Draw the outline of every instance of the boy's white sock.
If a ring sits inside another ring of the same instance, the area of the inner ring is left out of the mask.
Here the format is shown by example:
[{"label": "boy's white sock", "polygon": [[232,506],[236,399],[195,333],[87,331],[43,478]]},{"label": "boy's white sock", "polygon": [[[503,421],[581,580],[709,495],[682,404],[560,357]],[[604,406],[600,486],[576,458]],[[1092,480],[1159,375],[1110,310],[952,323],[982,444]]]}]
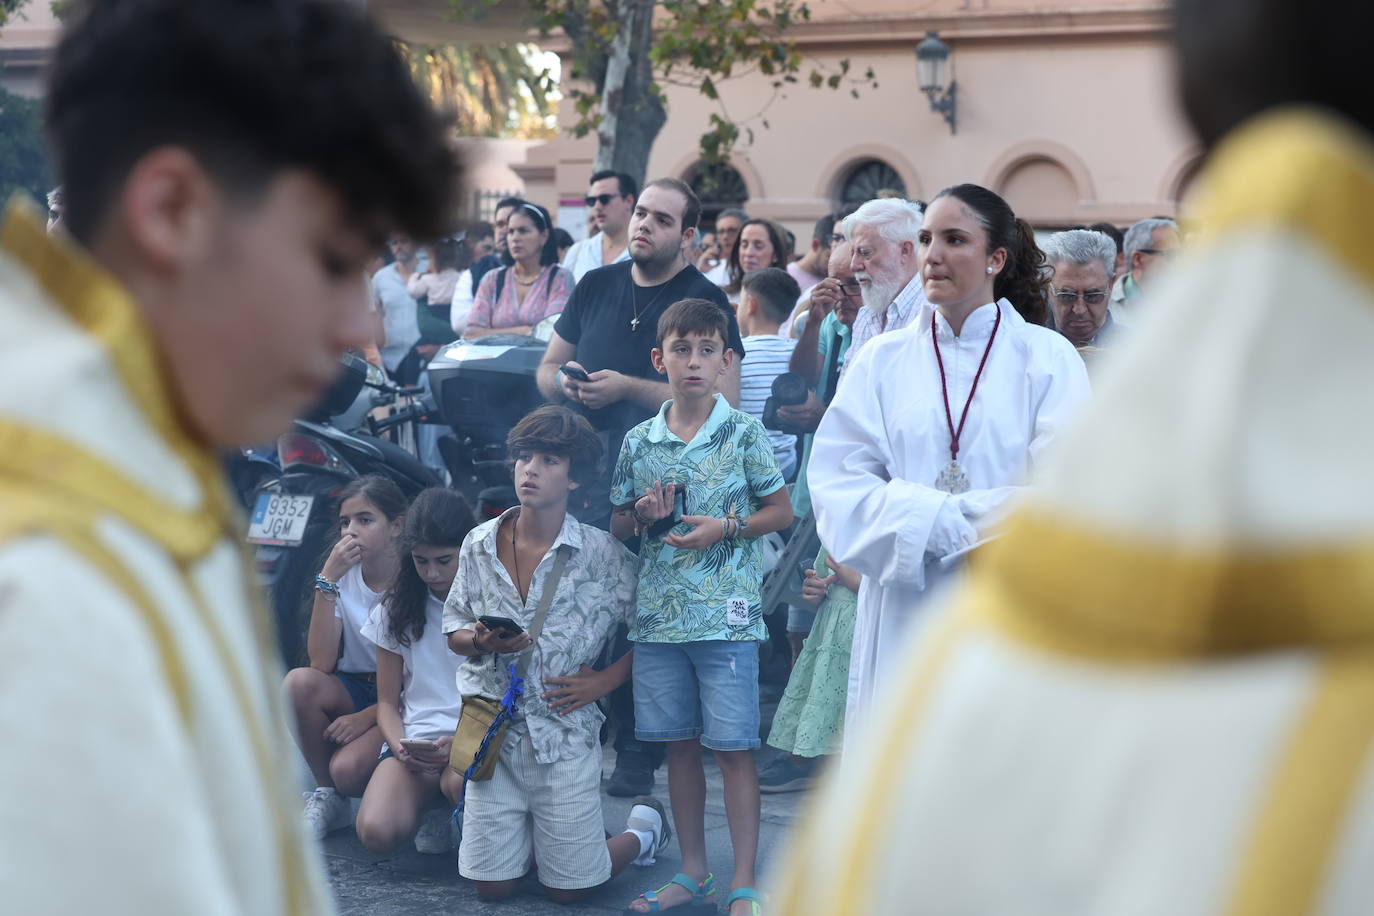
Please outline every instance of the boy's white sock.
[{"label": "boy's white sock", "polygon": [[662,836],[665,828],[663,819],[655,808],[647,805],[636,804],[632,807],[625,830],[639,838],[641,848],[640,855],[631,863],[637,866],[645,867],[655,864],[655,853],[656,837]]},{"label": "boy's white sock", "polygon": [[655,860],[653,854],[654,839],[651,832],[627,828],[626,832],[635,836],[640,841],[640,855],[631,863],[638,866],[645,866],[654,864]]}]

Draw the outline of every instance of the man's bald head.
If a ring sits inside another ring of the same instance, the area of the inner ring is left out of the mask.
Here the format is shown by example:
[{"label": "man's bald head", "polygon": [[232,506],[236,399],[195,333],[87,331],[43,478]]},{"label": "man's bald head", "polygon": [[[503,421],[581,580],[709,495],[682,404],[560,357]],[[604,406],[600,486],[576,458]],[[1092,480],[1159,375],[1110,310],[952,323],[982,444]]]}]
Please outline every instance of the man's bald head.
[{"label": "man's bald head", "polygon": [[827,276],[848,281],[853,278],[853,272],[850,265],[851,243],[847,240],[833,246],[829,260]]},{"label": "man's bald head", "polygon": [[855,281],[851,261],[851,242],[843,241],[833,246],[828,266],[828,276],[841,282],[843,289],[843,294],[835,309],[836,319],[846,326],[852,326],[862,302],[862,296],[859,284]]}]

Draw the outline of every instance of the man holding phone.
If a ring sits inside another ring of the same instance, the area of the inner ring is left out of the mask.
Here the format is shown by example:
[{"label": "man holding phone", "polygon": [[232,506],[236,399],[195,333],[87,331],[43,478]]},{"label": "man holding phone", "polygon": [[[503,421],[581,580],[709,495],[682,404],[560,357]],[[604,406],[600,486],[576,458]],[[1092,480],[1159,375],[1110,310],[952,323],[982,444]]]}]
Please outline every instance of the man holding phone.
[{"label": "man holding phone", "polygon": [[[608,455],[616,455],[626,431],[654,414],[668,397],[667,385],[651,365],[658,317],[672,304],[685,298],[704,298],[730,311],[724,294],[681,256],[684,238],[695,235],[701,204],[690,187],[674,178],[651,181],[637,200],[629,224],[629,260],[589,271],[579,282],[557,324],[538,372],[539,391],[553,404],[567,402],[586,417],[601,436]],[[579,516],[586,522],[608,529],[610,516],[608,468],[584,493],[589,508]],[[732,405],[738,403],[740,361],[744,346],[732,311],[728,344],[737,355],[720,388]]]},{"label": "man holding phone", "polygon": [[[552,403],[571,402],[596,428],[607,456],[618,455],[626,431],[655,414],[668,397],[668,387],[654,368],[651,359],[659,317],[674,303],[685,298],[702,298],[717,304],[728,313],[728,344],[736,355],[719,388],[733,407],[739,403],[739,364],[745,354],[736,319],[723,292],[683,257],[684,242],[695,236],[702,205],[690,187],[677,179],[665,178],[648,183],[637,200],[628,226],[630,260],[590,271],[579,281],[558,322],[538,372],[539,391]],[[617,722],[617,764],[607,791],[614,796],[629,797],[650,791],[654,772],[663,759],[661,745],[644,746],[634,738],[634,705],[628,683],[612,695],[611,703]],[[610,529],[610,466],[584,488],[582,500],[586,508],[577,513],[583,522]],[[628,647],[622,631],[616,647]]]}]

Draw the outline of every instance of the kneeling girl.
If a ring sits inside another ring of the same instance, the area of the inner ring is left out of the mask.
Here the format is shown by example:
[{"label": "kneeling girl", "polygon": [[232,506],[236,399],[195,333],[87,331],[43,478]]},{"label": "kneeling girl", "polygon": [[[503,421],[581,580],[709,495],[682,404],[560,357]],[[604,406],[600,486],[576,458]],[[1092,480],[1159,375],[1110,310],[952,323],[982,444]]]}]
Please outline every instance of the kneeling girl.
[{"label": "kneeling girl", "polygon": [[461,658],[450,652],[441,630],[445,602],[459,564],[459,548],[474,524],[467,502],[451,489],[431,488],[418,495],[407,514],[401,545],[408,556],[395,581],[361,632],[377,646],[378,725],[388,747],[363,796],[357,818],[357,834],[364,845],[374,852],[385,852],[414,833],[418,852],[440,854],[449,849],[448,807],[432,812],[417,835],[416,826],[427,803],[437,800],[461,703],[454,680]]}]

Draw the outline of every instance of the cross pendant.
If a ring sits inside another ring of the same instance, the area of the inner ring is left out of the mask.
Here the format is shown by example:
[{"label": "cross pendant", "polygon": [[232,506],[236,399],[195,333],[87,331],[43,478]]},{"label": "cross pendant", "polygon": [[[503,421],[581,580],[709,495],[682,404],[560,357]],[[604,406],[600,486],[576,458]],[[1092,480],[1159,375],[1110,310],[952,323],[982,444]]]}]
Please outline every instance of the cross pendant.
[{"label": "cross pendant", "polygon": [[640,323],[640,319],[636,317],[631,320],[630,324],[632,332],[636,332]]}]

